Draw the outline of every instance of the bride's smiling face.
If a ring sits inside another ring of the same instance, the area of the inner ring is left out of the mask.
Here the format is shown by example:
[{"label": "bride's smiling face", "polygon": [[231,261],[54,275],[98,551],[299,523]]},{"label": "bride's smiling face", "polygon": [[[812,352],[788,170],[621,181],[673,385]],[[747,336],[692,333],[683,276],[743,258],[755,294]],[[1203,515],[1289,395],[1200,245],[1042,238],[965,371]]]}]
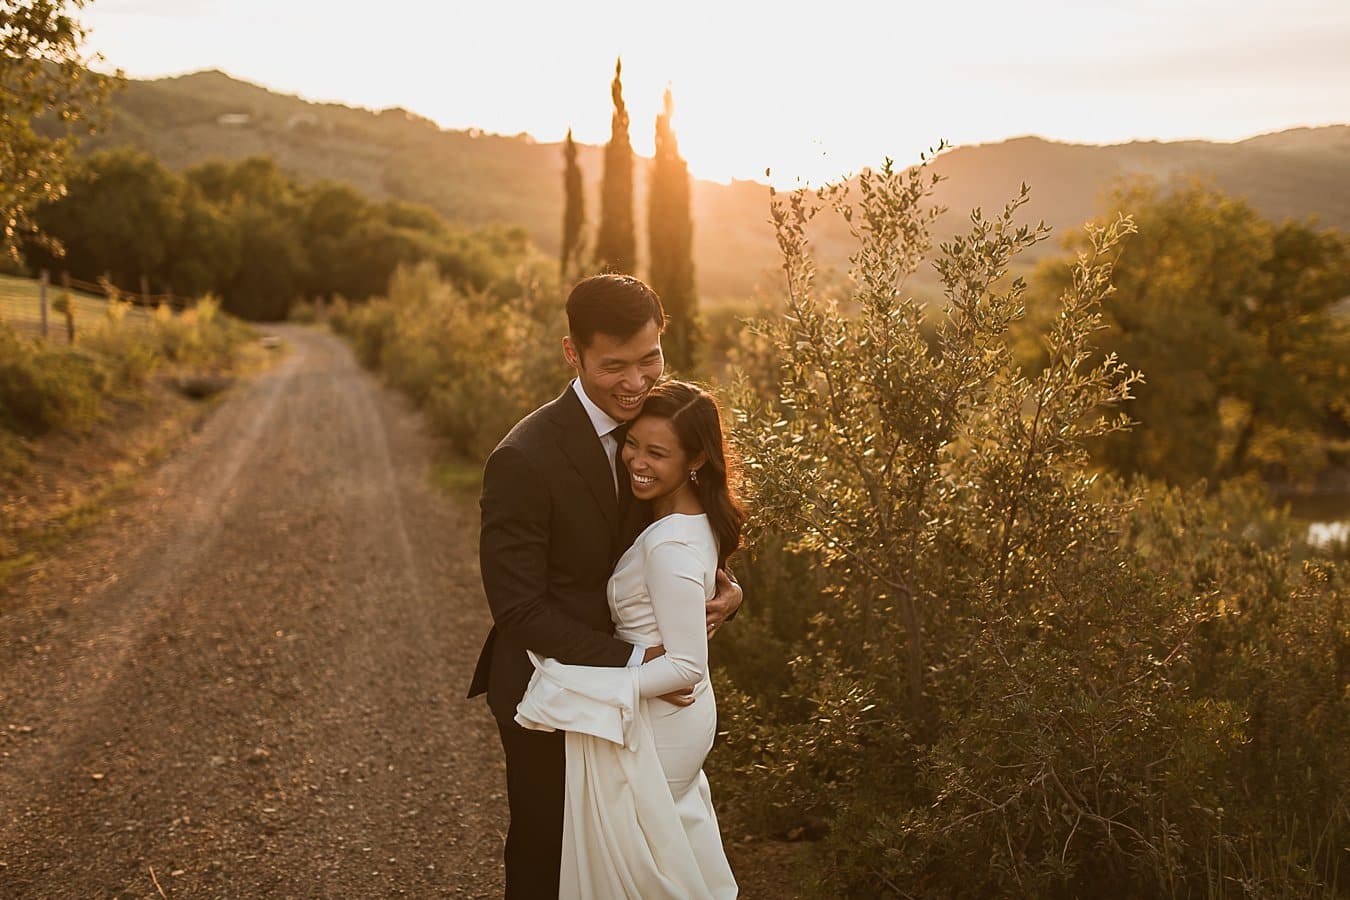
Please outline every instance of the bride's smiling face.
[{"label": "bride's smiling face", "polygon": [[628,471],[634,497],[641,500],[674,499],[683,491],[692,491],[689,474],[702,460],[691,459],[681,446],[671,421],[657,416],[638,416],[629,429],[622,452],[623,459]]}]

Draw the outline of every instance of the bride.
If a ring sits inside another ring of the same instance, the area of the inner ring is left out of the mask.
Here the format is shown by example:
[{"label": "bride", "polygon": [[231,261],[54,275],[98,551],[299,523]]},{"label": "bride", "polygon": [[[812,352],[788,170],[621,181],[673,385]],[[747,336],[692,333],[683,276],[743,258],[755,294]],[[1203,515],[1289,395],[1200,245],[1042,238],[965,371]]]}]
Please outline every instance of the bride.
[{"label": "bride", "polygon": [[[716,704],[708,673],[708,649],[704,604],[714,593],[715,572],[738,546],[744,517],[729,484],[726,455],[717,405],[710,394],[689,383],[670,381],[654,387],[628,431],[621,452],[635,499],[650,501],[654,520],[620,559],[608,584],[608,600],[618,639],[641,646],[664,646],[665,653],[636,668],[622,669],[567,665],[530,653],[536,670],[517,709],[516,722],[529,729],[566,731],[566,787],[560,891],[561,898],[733,898],[738,888],[727,862],[702,765],[716,734]],[[676,703],[660,698],[683,692]]]}]

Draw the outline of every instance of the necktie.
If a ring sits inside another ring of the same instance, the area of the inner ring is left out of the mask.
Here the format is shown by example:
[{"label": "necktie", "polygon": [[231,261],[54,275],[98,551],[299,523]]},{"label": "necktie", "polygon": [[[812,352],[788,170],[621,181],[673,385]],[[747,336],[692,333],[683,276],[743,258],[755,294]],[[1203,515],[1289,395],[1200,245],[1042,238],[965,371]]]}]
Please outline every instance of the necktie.
[{"label": "necktie", "polygon": [[619,471],[621,464],[619,457],[619,449],[622,445],[621,440],[618,435],[619,429],[617,428],[603,435],[601,442],[607,458],[617,493],[618,493]]},{"label": "necktie", "polygon": [[631,499],[631,486],[628,482],[628,472],[622,458],[622,450],[625,442],[629,424],[625,422],[609,433],[615,439],[615,448],[611,466],[615,472],[617,493],[621,509],[625,508],[627,504]]}]

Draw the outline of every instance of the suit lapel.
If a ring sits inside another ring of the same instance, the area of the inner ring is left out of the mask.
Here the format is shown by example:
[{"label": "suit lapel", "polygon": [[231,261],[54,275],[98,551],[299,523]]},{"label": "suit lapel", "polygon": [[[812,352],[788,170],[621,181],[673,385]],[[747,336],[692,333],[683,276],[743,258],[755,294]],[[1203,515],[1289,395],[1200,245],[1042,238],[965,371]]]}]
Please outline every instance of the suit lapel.
[{"label": "suit lapel", "polygon": [[619,502],[616,496],[614,478],[600,440],[580,401],[570,386],[558,400],[558,414],[554,419],[561,429],[560,446],[571,464],[582,477],[602,511],[613,532],[620,526]]}]

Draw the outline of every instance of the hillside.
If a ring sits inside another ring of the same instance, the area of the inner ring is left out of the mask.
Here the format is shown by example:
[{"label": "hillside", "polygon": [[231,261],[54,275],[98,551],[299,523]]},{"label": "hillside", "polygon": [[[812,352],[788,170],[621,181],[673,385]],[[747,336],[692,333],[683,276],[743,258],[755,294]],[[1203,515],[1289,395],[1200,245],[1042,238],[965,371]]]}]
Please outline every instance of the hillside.
[{"label": "hillside", "polygon": [[[561,214],[560,145],[536,143],[532,138],[446,130],[401,109],[375,111],[315,103],[236,80],[215,70],[167,79],[131,82],[115,99],[112,125],[88,147],[134,145],[180,170],[210,158],[269,154],[284,168],[307,180],[334,179],[350,182],[373,197],[390,197],[429,204],[451,219],[473,224],[501,221],[526,225],[540,246],[551,253],[558,245]],[[1026,181],[1034,189],[1026,218],[1043,218],[1060,233],[1089,219],[1103,190],[1121,176],[1206,173],[1223,190],[1246,197],[1266,215],[1275,218],[1316,216],[1325,224],[1350,230],[1350,124],[1269,134],[1232,144],[1205,142],[1136,142],[1112,146],[1071,145],[1029,136],[994,144],[959,147],[941,156],[935,168],[949,177],[938,197],[952,209],[942,228],[955,228],[971,207],[999,208]],[[699,181],[693,185],[696,266],[702,294],[710,300],[749,294],[776,285],[777,256],[767,218],[768,188],[753,182],[718,183]],[[580,155],[593,222],[601,159],[601,148],[582,145]],[[826,258],[840,261],[838,230],[828,229],[821,239]],[[638,177],[638,221],[643,221],[645,179]],[[895,148],[900,161],[917,156],[918,148]]]}]

